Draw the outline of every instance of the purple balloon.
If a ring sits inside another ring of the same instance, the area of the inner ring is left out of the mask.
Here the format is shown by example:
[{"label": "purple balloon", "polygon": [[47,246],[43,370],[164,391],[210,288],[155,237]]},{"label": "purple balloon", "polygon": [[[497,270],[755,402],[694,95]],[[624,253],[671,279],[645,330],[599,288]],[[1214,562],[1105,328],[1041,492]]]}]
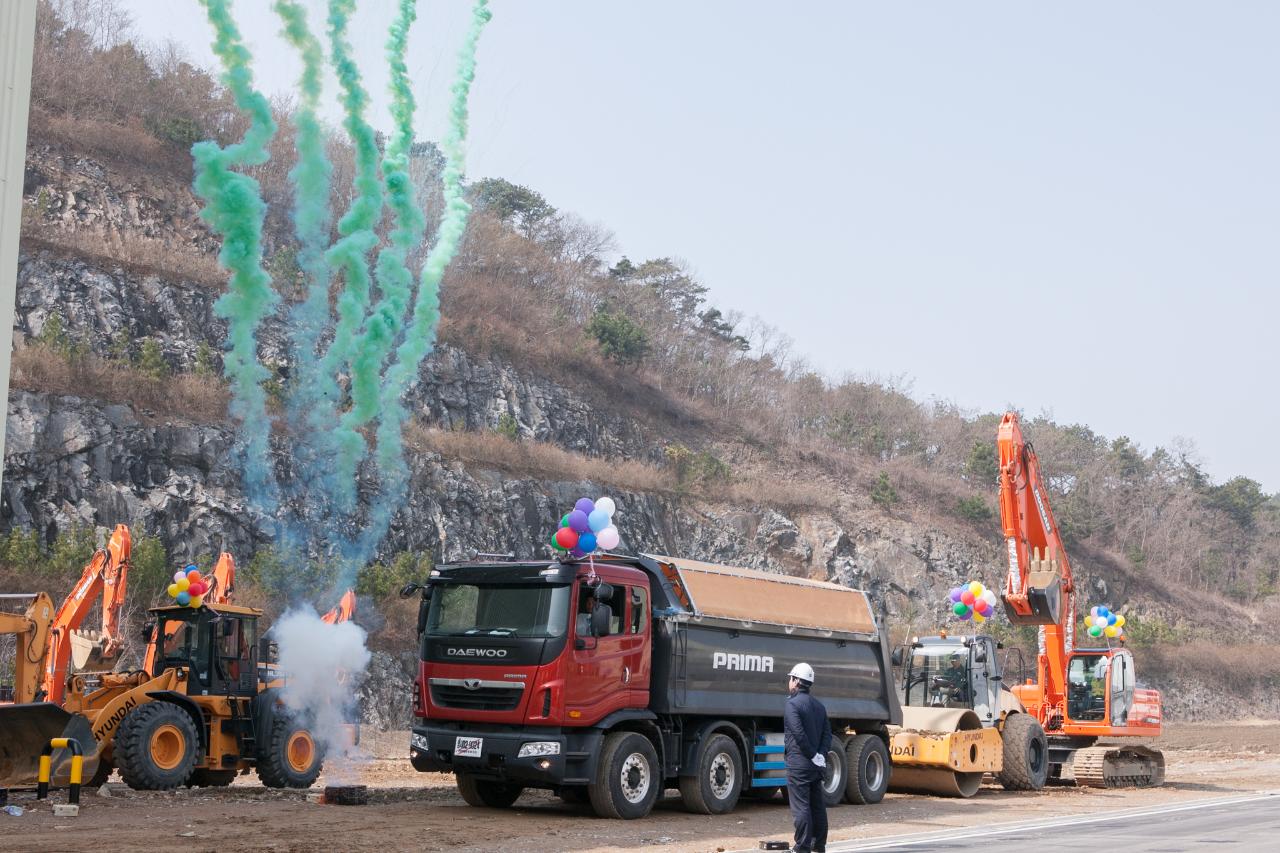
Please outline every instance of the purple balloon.
[{"label": "purple balloon", "polygon": [[971,619],[973,612],[971,608],[970,610],[963,614],[957,617],[963,621],[967,621]]},{"label": "purple balloon", "polygon": [[585,533],[590,531],[589,520],[588,514],[579,509],[576,509],[569,514],[568,525],[571,529],[579,533]]},{"label": "purple balloon", "polygon": [[954,603],[960,603],[963,592],[962,588],[956,587],[951,590],[949,594],[950,600]]},{"label": "purple balloon", "polygon": [[576,547],[568,552],[570,556],[575,559],[581,559],[587,554]]},{"label": "purple balloon", "polygon": [[582,512],[584,515],[589,516],[591,512],[596,508],[593,500],[584,497],[578,500],[575,505],[575,510]]}]

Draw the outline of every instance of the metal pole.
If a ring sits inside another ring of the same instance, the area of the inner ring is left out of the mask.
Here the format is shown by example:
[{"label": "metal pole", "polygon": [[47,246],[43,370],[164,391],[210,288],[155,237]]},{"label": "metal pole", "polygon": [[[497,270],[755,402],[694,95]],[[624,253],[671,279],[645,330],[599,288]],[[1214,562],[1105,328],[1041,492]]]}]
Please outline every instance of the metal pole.
[{"label": "metal pole", "polygon": [[37,0],[3,0],[0,4],[0,397],[5,403],[6,416],[0,429],[0,487],[2,483],[12,340],[15,307],[17,267],[35,28]]}]

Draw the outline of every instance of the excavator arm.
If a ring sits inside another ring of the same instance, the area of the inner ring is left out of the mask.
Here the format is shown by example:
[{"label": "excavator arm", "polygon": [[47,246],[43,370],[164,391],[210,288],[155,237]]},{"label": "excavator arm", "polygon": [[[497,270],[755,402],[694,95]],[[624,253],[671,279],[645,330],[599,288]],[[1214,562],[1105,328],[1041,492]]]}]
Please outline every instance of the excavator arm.
[{"label": "excavator arm", "polygon": [[[64,600],[54,617],[50,633],[50,644],[42,687],[45,700],[59,704],[63,701],[69,665],[73,661],[78,668],[108,668],[123,648],[123,640],[120,634],[120,616],[124,605],[131,552],[131,537],[128,526],[117,525],[106,547],[95,552],[69,596]],[[79,629],[100,594],[102,595],[102,630],[100,634],[80,633]]]},{"label": "excavator arm", "polygon": [[1003,596],[1007,618],[1015,625],[1062,625],[1073,618],[1069,604],[1073,586],[1071,568],[1049,503],[1036,454],[1031,444],[1023,439],[1016,413],[1005,413],[998,430],[999,473],[999,504],[1008,561],[1008,573]]}]

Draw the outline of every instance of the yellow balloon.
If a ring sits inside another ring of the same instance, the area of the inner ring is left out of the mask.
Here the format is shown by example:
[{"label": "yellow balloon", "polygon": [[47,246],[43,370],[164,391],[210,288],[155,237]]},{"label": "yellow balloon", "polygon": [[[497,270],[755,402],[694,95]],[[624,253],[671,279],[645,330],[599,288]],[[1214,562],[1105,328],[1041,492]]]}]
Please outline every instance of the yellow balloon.
[{"label": "yellow balloon", "polygon": [[203,597],[201,596],[196,596],[191,598],[188,606],[192,608],[198,608],[202,605]]},{"label": "yellow balloon", "polygon": [[1116,626],[1112,625],[1108,625],[1104,630],[1104,632],[1107,637],[1114,637],[1118,634],[1118,630]]},{"label": "yellow balloon", "polygon": [[973,613],[973,618],[976,623],[982,623],[987,619],[980,613],[975,610]]},{"label": "yellow balloon", "polygon": [[981,596],[984,590],[983,585],[979,582],[975,581],[970,583],[969,590],[975,597]]},{"label": "yellow balloon", "polygon": [[1126,622],[1125,616],[1117,613],[1117,619],[1115,627],[1119,628],[1124,626]]},{"label": "yellow balloon", "polygon": [[167,588],[167,592],[170,597],[176,598],[180,591],[176,583],[170,583]]},{"label": "yellow balloon", "polygon": [[184,577],[183,579],[176,581],[174,585],[179,592],[187,591],[191,583]]}]

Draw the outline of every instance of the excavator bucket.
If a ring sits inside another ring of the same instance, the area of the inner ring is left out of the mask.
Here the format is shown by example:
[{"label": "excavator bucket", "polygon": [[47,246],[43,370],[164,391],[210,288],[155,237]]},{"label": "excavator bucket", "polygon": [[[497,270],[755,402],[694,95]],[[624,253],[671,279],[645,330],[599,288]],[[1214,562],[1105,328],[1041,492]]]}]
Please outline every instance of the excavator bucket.
[{"label": "excavator bucket", "polygon": [[100,671],[112,669],[119,653],[109,649],[107,641],[100,632],[91,630],[81,631],[71,632],[70,639],[72,664],[76,670],[85,670]]},{"label": "excavator bucket", "polygon": [[[88,719],[78,714],[73,714],[52,703],[32,703],[0,706],[0,787],[33,787],[37,784],[41,751],[53,738],[66,737],[75,739],[80,743],[84,756],[81,778],[86,781],[92,778],[98,766],[97,746]],[[54,786],[67,784],[70,778],[71,750],[60,749],[53,752],[51,781]]]},{"label": "excavator bucket", "polygon": [[1005,614],[1013,625],[1059,625],[1062,621],[1064,600],[1061,569],[1057,560],[1043,558],[1037,550],[1029,560],[1024,607],[1020,607],[1006,596]]}]

